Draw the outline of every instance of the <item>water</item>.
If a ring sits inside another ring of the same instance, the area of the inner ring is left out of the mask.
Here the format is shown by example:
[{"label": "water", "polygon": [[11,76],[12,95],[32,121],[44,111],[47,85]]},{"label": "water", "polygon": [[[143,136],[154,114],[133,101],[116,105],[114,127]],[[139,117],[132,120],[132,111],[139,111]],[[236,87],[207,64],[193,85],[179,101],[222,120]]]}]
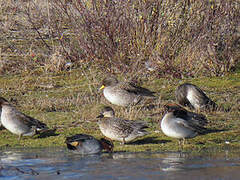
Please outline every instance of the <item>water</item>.
[{"label": "water", "polygon": [[222,153],[208,152],[196,154],[171,152],[167,153],[131,153],[121,152],[110,154],[104,153],[99,155],[83,156],[69,152],[65,148],[59,149],[48,148],[46,149],[13,149],[0,152],[0,179],[14,180],[27,179],[45,179],[49,180],[54,179],[87,179],[110,180],[108,179],[124,180],[129,179],[134,180],[157,179],[182,179],[186,180],[199,179],[219,179],[217,180],[239,179],[240,163],[239,153],[232,153],[227,151]]}]

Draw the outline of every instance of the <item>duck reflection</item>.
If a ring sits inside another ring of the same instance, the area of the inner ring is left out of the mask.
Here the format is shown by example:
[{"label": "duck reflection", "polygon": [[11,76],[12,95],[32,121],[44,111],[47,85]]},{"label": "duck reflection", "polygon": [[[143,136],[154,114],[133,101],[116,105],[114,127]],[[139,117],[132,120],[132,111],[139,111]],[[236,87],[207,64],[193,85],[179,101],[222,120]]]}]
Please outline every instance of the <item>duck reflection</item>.
[{"label": "duck reflection", "polygon": [[142,154],[140,155],[138,154],[140,153],[131,153],[121,152],[117,152],[119,153],[114,153],[111,155],[112,159],[116,160],[121,159],[129,159],[136,158],[140,156],[141,156],[142,158]]},{"label": "duck reflection", "polygon": [[189,157],[188,158],[189,154],[180,152],[168,153],[131,153],[117,152],[119,153],[115,153],[111,154],[109,158],[111,158],[115,160],[124,159],[145,159],[146,163],[150,163],[151,165],[150,161],[158,162],[160,169],[160,171],[164,171],[166,172],[173,171],[177,171],[184,170],[185,163]]},{"label": "duck reflection", "polygon": [[158,166],[160,167],[160,171],[168,172],[171,171],[178,171],[186,169],[186,163],[188,158],[189,160],[189,154],[187,153],[178,152],[170,153],[150,153],[152,152],[146,153],[133,153],[119,152],[117,153],[113,153],[108,155],[108,158],[116,160],[125,159],[140,159],[138,160],[143,159],[149,166],[150,167],[154,164],[155,167]]},{"label": "duck reflection", "polygon": [[184,170],[184,165],[186,160],[188,156],[188,154],[180,152],[178,153],[170,153],[166,154],[166,156],[164,157],[160,166],[160,170],[163,171],[168,171],[166,172],[173,171],[177,171]]}]

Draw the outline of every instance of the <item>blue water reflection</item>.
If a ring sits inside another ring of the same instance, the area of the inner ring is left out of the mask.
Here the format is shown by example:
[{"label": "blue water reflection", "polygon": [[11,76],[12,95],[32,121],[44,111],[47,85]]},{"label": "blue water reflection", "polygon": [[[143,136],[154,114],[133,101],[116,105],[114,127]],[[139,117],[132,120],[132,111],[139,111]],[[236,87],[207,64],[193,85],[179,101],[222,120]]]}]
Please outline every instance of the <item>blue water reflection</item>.
[{"label": "blue water reflection", "polygon": [[240,169],[240,161],[238,153],[231,153],[227,152],[219,153],[212,152],[195,154],[171,152],[167,153],[130,153],[122,152],[110,154],[103,153],[103,154],[87,156],[82,156],[68,151],[64,148],[47,148],[45,149],[17,149],[3,150],[0,153],[0,179],[42,179],[47,178],[48,180],[53,179],[105,179],[117,179],[122,180],[129,179],[133,180],[154,179],[182,179],[186,180],[191,179],[238,179],[238,173]]}]

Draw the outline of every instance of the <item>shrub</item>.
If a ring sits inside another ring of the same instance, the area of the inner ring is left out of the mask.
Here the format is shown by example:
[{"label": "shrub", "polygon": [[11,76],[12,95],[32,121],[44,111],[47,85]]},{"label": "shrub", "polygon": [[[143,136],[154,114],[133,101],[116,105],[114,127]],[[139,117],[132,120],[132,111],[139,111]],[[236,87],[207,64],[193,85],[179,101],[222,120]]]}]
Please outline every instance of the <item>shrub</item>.
[{"label": "shrub", "polygon": [[[15,13],[3,12],[13,19],[17,16],[16,22],[11,24],[12,27],[16,28],[25,39],[25,48],[16,44],[12,41],[20,55],[33,53],[38,57],[40,66],[46,66],[44,70],[54,71],[65,70],[65,63],[71,62],[77,67],[84,69],[91,67],[97,68],[101,71],[116,73],[124,73],[130,76],[140,76],[146,74],[146,69],[145,64],[151,64],[155,67],[151,69],[156,76],[164,76],[169,75],[180,78],[186,76],[190,77],[201,75],[214,76],[218,76],[234,70],[239,62],[240,33],[239,24],[240,15],[239,11],[240,7],[238,1],[186,1],[182,0],[178,1],[138,0],[133,1],[129,0],[116,1],[112,0],[94,0],[90,1],[68,0],[54,0],[47,3],[40,1],[21,2],[18,6],[9,4],[5,8],[15,8]],[[61,60],[60,66],[56,60],[56,49],[62,49],[57,52]],[[9,33],[6,29],[3,34]]]}]

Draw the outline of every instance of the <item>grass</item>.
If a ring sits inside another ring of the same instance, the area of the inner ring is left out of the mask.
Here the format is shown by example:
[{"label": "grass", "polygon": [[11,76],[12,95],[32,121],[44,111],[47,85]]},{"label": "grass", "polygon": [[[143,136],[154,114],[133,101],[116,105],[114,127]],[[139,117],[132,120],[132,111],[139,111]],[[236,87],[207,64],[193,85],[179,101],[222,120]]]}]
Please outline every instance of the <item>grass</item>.
[{"label": "grass", "polygon": [[[66,72],[56,73],[24,73],[16,75],[5,75],[0,77],[1,89],[1,96],[5,97],[21,111],[42,121],[50,127],[57,130],[53,133],[38,135],[31,137],[25,137],[18,143],[18,137],[4,129],[0,131],[0,148],[13,147],[58,147],[65,146],[64,142],[66,137],[78,133],[83,133],[90,134],[98,138],[102,136],[96,123],[96,117],[103,105],[110,105],[103,96],[101,91],[98,90],[101,84],[99,83],[103,77],[99,72],[84,75],[77,69]],[[162,106],[169,101],[174,101],[174,91],[176,86],[184,82],[190,82],[196,84],[201,88],[218,104],[226,108],[231,107],[230,112],[217,112],[209,113],[203,112],[207,117],[209,121],[208,128],[221,130],[225,131],[206,134],[188,140],[186,145],[184,145],[184,151],[199,151],[215,148],[220,151],[229,148],[240,148],[239,126],[240,80],[240,72],[227,75],[223,77],[215,77],[210,79],[205,77],[190,79],[155,79],[143,78],[143,86],[155,91],[159,97],[160,104],[158,108],[151,110],[139,110],[139,106],[128,109],[123,108],[112,105],[119,117],[135,120],[143,120],[148,122],[150,127],[149,130],[150,134],[124,146],[118,142],[114,142],[115,147],[114,151],[128,151],[132,152],[147,151],[179,151],[178,140],[167,137],[162,133],[159,125],[163,112]],[[154,117],[150,115],[155,113],[160,113]]]}]

